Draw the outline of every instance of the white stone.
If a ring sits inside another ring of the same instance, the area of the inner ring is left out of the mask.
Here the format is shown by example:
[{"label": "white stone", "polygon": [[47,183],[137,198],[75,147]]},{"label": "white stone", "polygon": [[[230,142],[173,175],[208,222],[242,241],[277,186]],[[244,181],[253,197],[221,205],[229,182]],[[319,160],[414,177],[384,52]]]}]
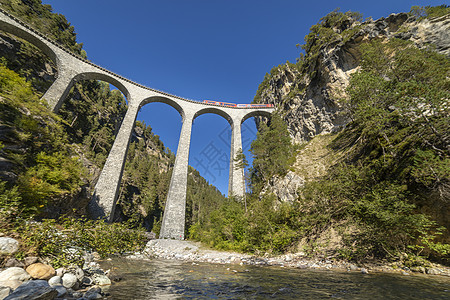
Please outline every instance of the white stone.
[{"label": "white stone", "polygon": [[11,292],[11,288],[6,286],[0,286],[0,300],[2,300],[8,296]]},{"label": "white stone", "polygon": [[17,267],[12,267],[5,270],[0,273],[0,282],[3,281],[17,280],[22,282],[30,279],[31,277],[24,269]]},{"label": "white stone", "polygon": [[67,273],[63,275],[62,280],[62,285],[66,288],[71,288],[77,283],[77,279],[76,275],[69,273]]},{"label": "white stone", "polygon": [[65,272],[65,269],[61,267],[62,268],[59,268],[55,270],[56,272],[56,276],[58,276],[62,277]]},{"label": "white stone", "polygon": [[111,285],[111,282],[109,278],[105,275],[98,274],[94,274],[93,277],[93,281],[94,281],[96,285],[102,286],[107,285]]},{"label": "white stone", "polygon": [[61,276],[54,276],[48,280],[49,285],[53,287],[55,286],[62,285],[62,280]]},{"label": "white stone", "polygon": [[0,237],[0,255],[9,255],[13,254],[18,251],[19,247],[19,242],[16,240],[12,238],[8,237]]}]

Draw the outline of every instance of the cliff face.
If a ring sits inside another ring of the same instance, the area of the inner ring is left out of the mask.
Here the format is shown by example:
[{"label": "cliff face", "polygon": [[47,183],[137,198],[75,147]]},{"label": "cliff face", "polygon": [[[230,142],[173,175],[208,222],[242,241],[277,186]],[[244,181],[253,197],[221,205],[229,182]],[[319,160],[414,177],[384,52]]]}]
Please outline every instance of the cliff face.
[{"label": "cliff face", "polygon": [[373,40],[381,40],[385,43],[393,38],[412,41],[418,48],[432,47],[438,52],[450,58],[450,14],[436,18],[417,20],[406,13],[401,13],[377,20],[369,20],[361,23],[354,19],[350,19],[332,28],[335,35],[333,40],[321,47],[315,60],[306,68],[299,63],[295,64],[289,63],[274,68],[266,77],[261,85],[255,98],[256,102],[274,104],[277,109],[287,124],[293,143],[304,145],[297,156],[296,161],[286,176],[275,179],[263,190],[272,192],[282,201],[291,202],[298,198],[298,189],[308,182],[325,175],[330,167],[342,158],[344,154],[338,151],[333,151],[328,148],[330,138],[315,139],[312,144],[305,145],[317,136],[341,131],[351,120],[346,112],[346,90],[352,75],[360,69],[361,57],[359,47],[363,44]]},{"label": "cliff face", "polygon": [[344,127],[349,121],[344,112],[344,106],[345,90],[348,85],[351,74],[359,69],[360,59],[359,46],[371,40],[379,39],[387,41],[393,37],[412,41],[419,48],[431,46],[441,53],[450,56],[450,15],[432,19],[427,19],[416,21],[405,13],[399,13],[374,21],[370,20],[362,23],[352,19],[339,28],[332,28],[338,35],[335,40],[321,48],[317,58],[310,67],[309,72],[300,72],[298,64],[287,64],[274,68],[261,87],[257,96],[258,102],[274,104],[287,123],[290,134],[295,143],[301,143],[309,141],[316,135],[335,132]]}]

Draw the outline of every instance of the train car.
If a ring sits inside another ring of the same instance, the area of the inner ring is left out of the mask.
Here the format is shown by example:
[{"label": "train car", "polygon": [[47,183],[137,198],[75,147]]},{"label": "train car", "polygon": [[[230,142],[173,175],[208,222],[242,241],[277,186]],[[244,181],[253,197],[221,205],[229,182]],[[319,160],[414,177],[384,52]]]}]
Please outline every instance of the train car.
[{"label": "train car", "polygon": [[212,104],[223,106],[230,107],[236,107],[237,105],[238,104],[223,102],[208,100],[203,100],[203,103]]},{"label": "train car", "polygon": [[223,106],[229,107],[248,108],[265,108],[274,107],[274,105],[272,104],[238,104],[223,102],[208,100],[203,100],[203,103],[210,104],[218,105]]}]

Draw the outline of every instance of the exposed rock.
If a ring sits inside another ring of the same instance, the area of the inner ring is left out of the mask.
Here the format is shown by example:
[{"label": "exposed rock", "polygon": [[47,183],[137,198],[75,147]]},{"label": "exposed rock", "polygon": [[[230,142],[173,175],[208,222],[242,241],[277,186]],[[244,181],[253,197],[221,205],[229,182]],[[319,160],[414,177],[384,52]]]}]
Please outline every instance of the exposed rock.
[{"label": "exposed rock", "polygon": [[11,292],[11,288],[10,287],[0,286],[0,300],[2,300],[8,296]]},{"label": "exposed rock", "polygon": [[38,257],[34,257],[35,256],[31,257],[26,257],[24,260],[25,267],[26,266],[28,266],[37,262],[38,261]]},{"label": "exposed rock", "polygon": [[71,288],[76,284],[78,279],[77,278],[74,274],[68,273],[67,273],[63,275],[62,280],[62,285],[66,288]]},{"label": "exposed rock", "polygon": [[349,29],[356,30],[351,38],[338,40],[321,49],[316,63],[309,74],[300,73],[296,66],[288,64],[279,67],[262,90],[260,97],[262,103],[274,104],[278,111],[282,113],[292,139],[296,143],[303,143],[322,133],[331,133],[341,130],[349,121],[343,113],[343,107],[341,101],[345,96],[345,89],[349,83],[350,76],[359,69],[360,54],[359,45],[373,39],[381,39],[388,40],[394,37],[412,41],[419,47],[425,47],[432,43],[438,52],[450,56],[450,15],[428,20],[417,21],[408,18],[408,14],[399,13],[375,21],[371,20],[361,23],[354,20],[347,25]]},{"label": "exposed rock", "polygon": [[55,270],[56,276],[58,276],[62,277],[65,272],[65,269],[61,267]]},{"label": "exposed rock", "polygon": [[23,269],[19,267],[12,267],[0,272],[0,285],[1,285],[5,286],[4,282],[10,281],[13,280],[17,280],[22,282],[30,279],[30,274],[28,273]]},{"label": "exposed rock", "polygon": [[100,299],[102,299],[101,290],[101,289],[97,287],[93,287],[86,292],[83,297],[89,300]]},{"label": "exposed rock", "polygon": [[45,280],[35,280],[29,281],[24,283],[20,286],[12,293],[7,297],[6,296],[5,300],[50,300],[55,299],[58,294],[56,290],[49,286]]},{"label": "exposed rock", "polygon": [[13,290],[20,286],[23,282],[24,281],[14,280],[8,280],[4,281],[0,281],[0,286],[8,287],[12,289]]},{"label": "exposed rock", "polygon": [[441,273],[442,272],[438,269],[434,268],[427,268],[426,273],[432,275],[440,275]]},{"label": "exposed rock", "polygon": [[34,279],[42,279],[47,280],[54,276],[56,273],[54,269],[50,265],[46,265],[41,263],[36,263],[27,267],[26,270]]},{"label": "exposed rock", "polygon": [[55,286],[62,285],[62,278],[59,276],[55,276],[51,277],[48,281],[49,285],[53,287]]},{"label": "exposed rock", "polygon": [[94,274],[92,277],[93,280],[96,285],[100,286],[111,285],[111,281],[106,275],[100,274]]},{"label": "exposed rock", "polygon": [[8,237],[0,237],[0,255],[9,255],[13,254],[18,251],[19,247],[19,242],[16,240],[12,238]]},{"label": "exposed rock", "polygon": [[67,294],[68,291],[67,290],[64,286],[60,285],[55,285],[57,286],[53,286],[51,287],[57,291],[57,297],[61,297]]},{"label": "exposed rock", "polygon": [[280,199],[283,201],[294,202],[298,197],[297,190],[304,185],[304,179],[293,172],[289,171],[285,177],[279,178],[280,177],[275,178],[270,190],[272,192]]},{"label": "exposed rock", "polygon": [[24,266],[24,264],[16,259],[14,258],[10,258],[5,262],[4,266],[8,268],[11,267],[19,267],[23,268]]}]

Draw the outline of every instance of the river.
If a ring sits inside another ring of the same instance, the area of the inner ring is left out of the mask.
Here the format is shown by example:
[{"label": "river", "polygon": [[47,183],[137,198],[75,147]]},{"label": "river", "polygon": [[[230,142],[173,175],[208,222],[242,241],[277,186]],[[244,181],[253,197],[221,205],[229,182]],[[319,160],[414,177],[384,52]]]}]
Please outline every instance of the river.
[{"label": "river", "polygon": [[101,267],[111,270],[111,274],[122,277],[121,281],[113,283],[109,291],[110,295],[108,299],[126,300],[139,299],[296,299],[429,299],[450,299],[450,277],[416,275],[370,274],[365,275],[358,272],[347,272],[271,267],[211,264],[205,263],[195,263],[172,260],[155,259],[150,261],[144,261],[121,259],[101,262]]}]

